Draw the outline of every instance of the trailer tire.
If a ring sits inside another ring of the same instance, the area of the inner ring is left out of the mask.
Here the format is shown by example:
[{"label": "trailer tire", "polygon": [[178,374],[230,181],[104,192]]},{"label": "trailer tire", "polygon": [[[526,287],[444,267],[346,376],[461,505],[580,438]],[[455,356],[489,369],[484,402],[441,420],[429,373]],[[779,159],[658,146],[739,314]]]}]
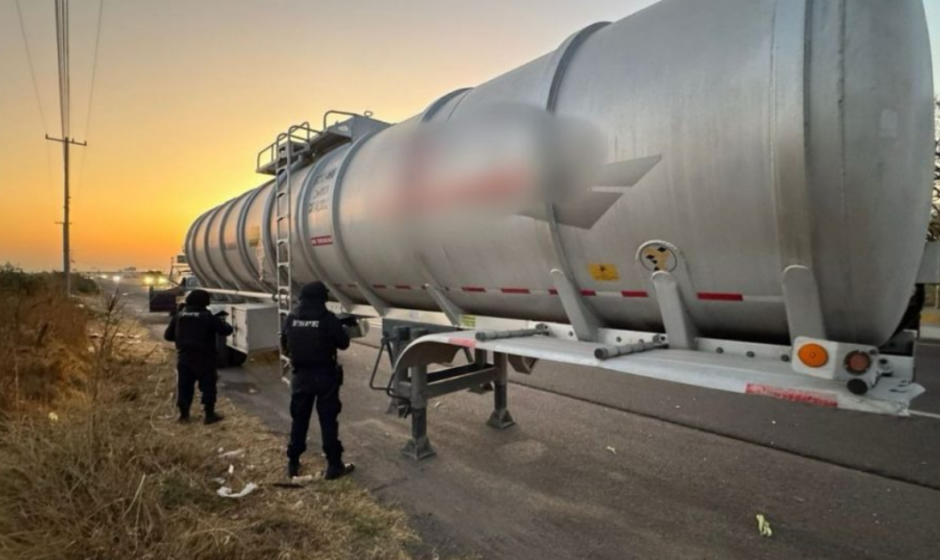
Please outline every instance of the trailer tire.
[{"label": "trailer tire", "polygon": [[920,331],[920,316],[926,301],[926,292],[924,284],[917,284],[908,306],[903,316],[899,326],[895,334],[907,329]]},{"label": "trailer tire", "polygon": [[242,365],[246,362],[248,356],[245,353],[229,348],[229,360],[230,367],[238,367]]}]

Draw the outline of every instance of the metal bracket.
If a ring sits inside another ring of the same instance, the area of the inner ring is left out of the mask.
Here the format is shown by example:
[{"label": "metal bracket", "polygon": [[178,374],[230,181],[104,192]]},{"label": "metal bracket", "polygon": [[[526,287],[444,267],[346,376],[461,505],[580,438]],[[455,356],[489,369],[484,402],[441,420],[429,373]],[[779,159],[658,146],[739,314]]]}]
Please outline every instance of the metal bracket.
[{"label": "metal bracket", "polygon": [[791,342],[800,337],[805,337],[819,339],[827,339],[817,283],[814,274],[809,268],[799,265],[795,265],[785,268],[783,275],[783,287],[785,306]]},{"label": "metal bracket", "polygon": [[580,292],[576,290],[574,286],[562,270],[553,268],[550,273],[565,312],[579,341],[597,341],[600,323],[596,316],[586,306],[581,298]]},{"label": "metal bracket", "polygon": [[463,310],[447,298],[441,289],[429,283],[424,286],[432,298],[454,327],[460,325],[460,317],[465,314]]},{"label": "metal bracket", "polygon": [[680,349],[695,349],[697,345],[696,339],[698,335],[697,329],[684,304],[677,280],[670,272],[658,271],[652,274],[652,280],[665,329],[667,334],[670,347]]},{"label": "metal bracket", "polygon": [[594,354],[595,358],[599,360],[606,360],[621,356],[645,352],[651,350],[669,347],[662,335],[655,335],[652,341],[648,342],[640,342],[633,344],[614,346],[605,346],[595,349]]}]

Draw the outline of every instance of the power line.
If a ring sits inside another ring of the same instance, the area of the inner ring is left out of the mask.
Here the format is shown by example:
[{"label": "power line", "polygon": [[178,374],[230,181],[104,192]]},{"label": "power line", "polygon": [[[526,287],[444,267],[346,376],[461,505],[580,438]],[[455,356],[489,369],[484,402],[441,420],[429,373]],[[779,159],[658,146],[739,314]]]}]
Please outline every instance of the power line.
[{"label": "power line", "polygon": [[68,11],[67,0],[56,0],[55,7],[57,38],[58,66],[60,105],[60,114],[61,134],[62,138],[68,138],[70,131],[70,91],[69,66]]},{"label": "power line", "polygon": [[86,115],[86,123],[84,134],[86,141],[89,136],[89,132],[95,88],[96,73],[102,26],[104,4],[104,0],[99,0],[99,4],[96,35],[91,76],[91,84],[89,96],[88,109]]},{"label": "power line", "polygon": [[[93,106],[93,101],[95,89],[96,73],[103,18],[104,0],[99,0],[98,5],[97,27],[92,66],[91,81],[84,133],[86,142],[90,135],[90,124]],[[76,198],[80,198],[88,156],[87,151],[83,153],[80,165],[78,181],[76,185]]]},{"label": "power line", "polygon": [[43,126],[44,131],[48,131],[48,127],[42,104],[35,72],[25,28],[24,22],[21,11],[20,1],[16,0],[15,4],[26,54],[29,66],[33,89]]}]

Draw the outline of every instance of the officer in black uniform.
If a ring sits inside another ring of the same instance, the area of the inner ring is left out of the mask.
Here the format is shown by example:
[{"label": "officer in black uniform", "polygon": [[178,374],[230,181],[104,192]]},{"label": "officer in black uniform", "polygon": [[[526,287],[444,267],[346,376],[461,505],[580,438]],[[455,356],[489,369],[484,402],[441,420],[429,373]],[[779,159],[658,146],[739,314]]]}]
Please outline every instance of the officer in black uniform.
[{"label": "officer in black uniform", "polygon": [[284,353],[290,357],[293,373],[291,383],[292,393],[290,409],[292,420],[290,440],[287,449],[289,477],[298,476],[300,469],[299,459],[306,449],[306,441],[312,409],[316,406],[321,430],[322,448],[327,460],[327,468],[324,474],[324,479],[331,480],[351,473],[355,467],[342,461],[343,446],[338,436],[338,417],[342,408],[338,393],[342,382],[342,368],[337,361],[337,351],[347,349],[351,342],[343,327],[343,322],[326,308],[327,289],[322,282],[313,282],[302,287],[299,306],[285,318],[281,332],[281,343]]},{"label": "officer in black uniform", "polygon": [[216,335],[227,336],[233,333],[233,328],[220,317],[212,314],[207,308],[210,303],[210,294],[204,290],[196,289],[187,295],[184,307],[177,312],[166,329],[164,336],[166,340],[174,342],[177,349],[177,360],[178,382],[177,405],[180,413],[179,421],[187,424],[190,420],[190,409],[194,396],[195,386],[197,382],[202,396],[201,400],[205,411],[204,424],[212,424],[224,419],[215,409],[217,391],[216,350]]}]

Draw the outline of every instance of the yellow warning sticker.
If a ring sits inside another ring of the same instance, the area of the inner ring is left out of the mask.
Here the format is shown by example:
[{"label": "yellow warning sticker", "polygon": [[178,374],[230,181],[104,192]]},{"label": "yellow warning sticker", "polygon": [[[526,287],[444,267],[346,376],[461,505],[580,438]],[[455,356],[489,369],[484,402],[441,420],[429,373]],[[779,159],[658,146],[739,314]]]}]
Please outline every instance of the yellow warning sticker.
[{"label": "yellow warning sticker", "polygon": [[616,265],[607,263],[590,263],[588,267],[591,275],[594,280],[599,281],[611,282],[620,280],[619,272]]},{"label": "yellow warning sticker", "polygon": [[470,315],[460,315],[460,326],[464,328],[468,328],[473,329],[476,325],[476,316]]}]

